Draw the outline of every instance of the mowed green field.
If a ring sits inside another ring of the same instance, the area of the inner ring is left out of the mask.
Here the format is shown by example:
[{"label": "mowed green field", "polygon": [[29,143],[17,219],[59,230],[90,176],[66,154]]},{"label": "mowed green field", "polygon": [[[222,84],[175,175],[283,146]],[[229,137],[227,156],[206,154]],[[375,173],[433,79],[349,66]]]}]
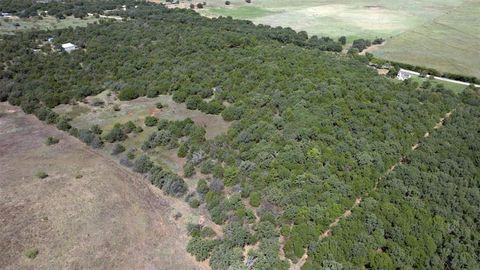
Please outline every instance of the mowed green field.
[{"label": "mowed green field", "polygon": [[480,46],[480,0],[406,0],[402,1],[388,0],[307,0],[303,1],[285,0],[252,0],[251,5],[242,0],[231,0],[231,5],[226,6],[224,0],[209,0],[205,9],[197,11],[206,16],[212,17],[223,16],[231,16],[235,18],[252,20],[254,23],[288,27],[298,31],[302,30],[307,31],[310,35],[327,36],[335,38],[343,35],[347,36],[350,42],[356,38],[370,38],[381,37],[387,40],[386,45],[374,52],[377,56],[396,61],[417,65],[435,68],[443,72],[449,72],[480,77],[480,56],[478,50]]}]

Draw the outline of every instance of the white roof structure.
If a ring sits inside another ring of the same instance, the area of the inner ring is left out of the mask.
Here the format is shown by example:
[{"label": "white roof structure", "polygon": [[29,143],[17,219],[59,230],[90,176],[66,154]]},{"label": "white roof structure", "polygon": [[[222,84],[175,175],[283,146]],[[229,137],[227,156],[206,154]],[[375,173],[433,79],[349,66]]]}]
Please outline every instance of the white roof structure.
[{"label": "white roof structure", "polygon": [[70,43],[66,43],[61,45],[63,49],[67,52],[70,52],[77,49],[77,46],[74,44]]},{"label": "white roof structure", "polygon": [[408,79],[413,75],[408,72],[405,72],[407,71],[401,69],[398,73],[397,78],[398,79],[402,81]]}]

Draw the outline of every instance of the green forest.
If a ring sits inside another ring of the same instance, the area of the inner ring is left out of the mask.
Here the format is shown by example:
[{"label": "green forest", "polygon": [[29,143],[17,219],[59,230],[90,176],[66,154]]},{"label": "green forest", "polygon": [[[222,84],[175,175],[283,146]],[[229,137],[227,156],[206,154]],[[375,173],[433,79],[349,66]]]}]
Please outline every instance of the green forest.
[{"label": "green forest", "polygon": [[[69,133],[95,148],[115,143],[114,155],[118,155],[122,164],[148,176],[149,181],[170,195],[184,198],[193,207],[207,207],[212,221],[223,226],[223,237],[216,236],[208,227],[192,224],[188,229],[191,239],[186,249],[200,262],[208,259],[212,269],[287,269],[307,251],[309,257],[303,269],[474,269],[480,268],[479,253],[480,109],[480,95],[478,90],[468,88],[459,96],[438,85],[420,85],[410,81],[400,82],[381,76],[367,65],[368,59],[362,56],[339,54],[341,44],[327,37],[312,36],[286,28],[276,28],[228,18],[208,19],[188,10],[168,9],[156,4],[133,1],[78,1],[31,5],[30,1],[3,1],[0,9],[28,16],[38,16],[40,9],[60,17],[80,13],[105,13],[120,16],[122,20],[103,19],[84,28],[26,32],[1,37],[0,101],[6,101]],[[175,121],[146,117],[145,125],[156,130],[139,148],[140,154],[125,153],[122,143],[132,132],[142,132],[142,128],[128,123],[104,131],[95,125],[85,130],[72,127],[69,118],[51,110],[60,104],[74,103],[107,90],[115,92],[121,100],[132,100],[142,96],[171,95],[176,103],[185,103],[188,109],[221,116],[232,124],[227,133],[209,140],[205,139],[205,129],[191,120]],[[184,176],[188,177],[199,171],[205,176],[190,194],[183,178],[154,162],[154,149],[160,146],[177,149],[179,157],[185,157]],[[371,193],[348,219],[344,219],[329,238],[319,240],[320,234],[364,193]],[[431,137],[423,138],[446,112],[455,111],[442,128],[434,131]],[[67,42],[77,44],[80,48],[70,53],[59,51],[59,45]],[[379,182],[378,189],[372,192],[377,182],[401,157],[403,162],[397,169]],[[410,148],[420,140],[422,145],[415,152]],[[247,254],[243,254],[246,246],[254,246]],[[122,4],[128,6],[125,11],[118,9]]]},{"label": "green forest", "polygon": [[458,109],[440,130],[434,132],[433,136],[424,141],[418,150],[409,154],[403,164],[380,182],[378,190],[371,195],[352,216],[338,227],[332,237],[310,245],[312,258],[303,269],[317,269],[319,265],[333,265],[351,268],[360,265],[367,265],[372,269],[478,269],[480,234],[479,222],[480,212],[477,206],[480,201],[480,194],[478,186],[480,177],[480,136],[479,107],[466,106]]}]

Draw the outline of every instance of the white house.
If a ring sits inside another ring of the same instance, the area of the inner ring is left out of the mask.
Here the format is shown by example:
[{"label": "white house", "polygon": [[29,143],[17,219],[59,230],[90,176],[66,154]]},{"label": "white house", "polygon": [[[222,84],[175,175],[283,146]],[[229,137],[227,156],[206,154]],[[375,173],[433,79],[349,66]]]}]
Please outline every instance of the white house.
[{"label": "white house", "polygon": [[61,46],[63,49],[65,51],[69,53],[72,51],[77,49],[78,48],[75,44],[69,43],[64,43],[66,44],[62,44]]},{"label": "white house", "polygon": [[411,74],[410,73],[405,71],[401,69],[398,73],[397,78],[399,80],[403,81],[410,78],[411,76]]}]

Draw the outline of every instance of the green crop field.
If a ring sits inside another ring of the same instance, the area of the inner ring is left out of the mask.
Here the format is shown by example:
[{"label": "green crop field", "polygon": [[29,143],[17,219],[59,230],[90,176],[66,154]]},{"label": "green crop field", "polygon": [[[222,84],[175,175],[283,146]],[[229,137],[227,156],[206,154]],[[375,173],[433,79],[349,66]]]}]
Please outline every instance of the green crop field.
[{"label": "green crop field", "polygon": [[387,40],[386,45],[374,52],[377,56],[392,60],[423,66],[435,68],[443,72],[456,73],[480,77],[480,58],[478,54],[478,46],[480,42],[480,1],[472,0],[407,0],[403,1],[383,0],[376,1],[360,0],[342,0],[338,1],[328,0],[308,0],[304,1],[282,0],[254,0],[249,4],[242,0],[230,0],[231,4],[227,7],[224,0],[209,0],[204,10],[197,10],[202,14],[209,17],[228,16],[235,18],[252,20],[254,23],[288,27],[298,30],[307,31],[310,35],[329,36],[334,38],[344,35],[351,41],[356,38],[370,38],[381,37]]}]

